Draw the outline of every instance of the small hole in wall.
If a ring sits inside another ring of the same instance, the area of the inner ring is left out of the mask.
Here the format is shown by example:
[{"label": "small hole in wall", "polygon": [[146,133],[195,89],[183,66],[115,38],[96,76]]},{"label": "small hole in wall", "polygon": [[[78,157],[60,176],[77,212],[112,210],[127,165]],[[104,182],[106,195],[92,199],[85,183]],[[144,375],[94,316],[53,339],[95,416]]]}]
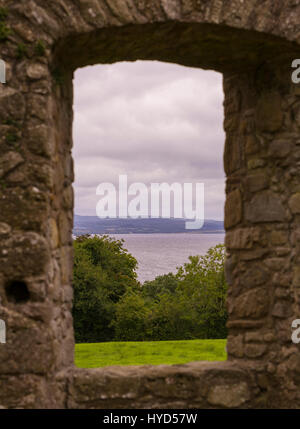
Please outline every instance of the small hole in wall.
[{"label": "small hole in wall", "polygon": [[15,280],[8,283],[6,287],[6,295],[9,302],[18,303],[23,303],[28,301],[30,297],[30,294],[27,285],[24,281]]}]

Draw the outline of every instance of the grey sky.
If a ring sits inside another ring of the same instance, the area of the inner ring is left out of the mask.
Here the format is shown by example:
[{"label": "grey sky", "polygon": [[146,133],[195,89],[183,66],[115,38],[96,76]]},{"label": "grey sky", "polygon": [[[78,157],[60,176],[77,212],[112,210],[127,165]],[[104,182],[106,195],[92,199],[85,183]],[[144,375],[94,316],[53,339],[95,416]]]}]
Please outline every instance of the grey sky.
[{"label": "grey sky", "polygon": [[187,182],[203,182],[205,186],[205,218],[223,219],[224,193],[224,176],[222,159],[224,142],[223,121],[223,95],[221,74],[215,72],[189,68],[177,65],[158,62],[140,61],[133,63],[124,62],[111,65],[100,65],[77,70],[75,75],[74,136],[75,180],[75,213],[83,215],[96,215],[96,203],[102,197],[96,196],[96,187],[103,182],[110,182],[117,185],[119,174],[127,174],[129,185],[133,182],[142,182],[148,185],[152,182],[182,183]]}]

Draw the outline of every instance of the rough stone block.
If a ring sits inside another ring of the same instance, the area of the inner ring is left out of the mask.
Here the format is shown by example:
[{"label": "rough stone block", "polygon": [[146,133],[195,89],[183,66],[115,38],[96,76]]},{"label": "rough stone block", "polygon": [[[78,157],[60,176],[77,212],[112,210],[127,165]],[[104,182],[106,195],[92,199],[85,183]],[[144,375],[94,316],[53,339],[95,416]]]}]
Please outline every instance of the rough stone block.
[{"label": "rough stone block", "polygon": [[245,205],[245,214],[246,220],[253,223],[268,222],[283,222],[286,218],[284,206],[281,200],[280,195],[274,193],[268,190],[255,194],[251,201]]},{"label": "rough stone block", "polygon": [[264,241],[264,239],[260,232],[259,228],[239,228],[232,231],[226,232],[225,242],[227,249],[251,249],[255,242],[259,242],[260,240]]},{"label": "rough stone block", "polygon": [[256,120],[257,128],[262,131],[274,132],[280,129],[282,125],[283,121],[283,113],[281,105],[281,98],[278,92],[271,91],[263,94],[259,100],[255,116]]},{"label": "rough stone block", "polygon": [[229,307],[230,319],[238,319],[242,318],[257,319],[261,318],[266,315],[269,309],[269,300],[267,290],[263,288],[258,288],[249,291],[236,298]]},{"label": "rough stone block", "polygon": [[245,347],[245,355],[250,358],[256,358],[260,357],[266,352],[267,348],[267,346],[263,344],[247,344]]},{"label": "rough stone block", "polygon": [[27,75],[30,79],[34,80],[38,80],[47,77],[49,72],[47,67],[45,64],[37,63],[32,63],[28,65],[27,70]]},{"label": "rough stone block", "polygon": [[249,388],[246,383],[242,382],[240,383],[231,385],[229,384],[225,385],[213,386],[210,390],[208,397],[208,402],[213,405],[222,407],[233,408],[238,407],[242,405],[250,399],[250,392]]},{"label": "rough stone block", "polygon": [[0,158],[0,178],[1,178],[6,174],[15,168],[19,165],[24,162],[24,160],[21,155],[17,152],[10,151],[4,155]]},{"label": "rough stone block", "polygon": [[225,207],[225,228],[229,228],[236,225],[237,224],[242,220],[242,201],[241,194],[239,189],[236,189],[227,195]]},{"label": "rough stone block", "polygon": [[270,157],[279,158],[285,158],[291,151],[291,143],[288,141],[283,139],[279,139],[271,142],[269,146],[269,155]]},{"label": "rough stone block", "polygon": [[300,192],[297,193],[291,196],[288,203],[292,213],[295,214],[300,214]]},{"label": "rough stone block", "polygon": [[246,177],[246,186],[250,192],[256,192],[264,189],[268,187],[269,182],[269,178],[266,173],[262,173],[260,174],[253,174]]}]

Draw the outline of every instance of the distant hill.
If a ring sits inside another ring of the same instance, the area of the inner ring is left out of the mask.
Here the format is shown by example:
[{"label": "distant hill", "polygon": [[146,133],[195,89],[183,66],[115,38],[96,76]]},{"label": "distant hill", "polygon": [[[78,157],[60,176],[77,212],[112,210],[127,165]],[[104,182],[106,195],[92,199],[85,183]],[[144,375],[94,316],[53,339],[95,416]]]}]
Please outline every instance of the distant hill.
[{"label": "distant hill", "polygon": [[84,234],[114,234],[149,233],[200,233],[224,233],[224,226],[223,221],[210,220],[210,219],[205,220],[204,225],[200,230],[191,230],[185,229],[185,225],[186,219],[168,219],[158,218],[132,219],[128,218],[124,219],[117,218],[101,219],[95,216],[83,216],[75,215],[74,222],[73,234],[77,236]]}]

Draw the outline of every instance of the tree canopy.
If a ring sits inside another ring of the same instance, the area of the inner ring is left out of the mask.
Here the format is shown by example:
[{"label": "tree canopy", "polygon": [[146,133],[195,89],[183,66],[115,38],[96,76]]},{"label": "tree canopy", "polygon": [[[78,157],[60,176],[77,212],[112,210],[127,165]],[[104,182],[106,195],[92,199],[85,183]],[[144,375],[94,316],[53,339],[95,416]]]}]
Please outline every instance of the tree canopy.
[{"label": "tree canopy", "polygon": [[227,314],[225,302],[227,290],[224,274],[225,247],[221,244],[209,249],[205,256],[190,256],[189,261],[177,269],[175,274],[169,273],[146,282],[142,286],[137,279],[137,261],[124,247],[124,240],[115,240],[107,236],[80,236],[74,242],[75,257],[74,262],[74,306],[73,311],[76,342],[127,341],[197,339],[204,338],[225,338],[227,334],[226,326]]},{"label": "tree canopy", "polygon": [[74,242],[74,299],[73,312],[75,335],[76,342],[92,342],[111,341],[114,337],[114,330],[110,325],[115,315],[116,305],[129,288],[137,289],[138,285],[136,270],[137,262],[133,256],[124,249],[122,240],[115,240],[108,236],[80,236]]}]

